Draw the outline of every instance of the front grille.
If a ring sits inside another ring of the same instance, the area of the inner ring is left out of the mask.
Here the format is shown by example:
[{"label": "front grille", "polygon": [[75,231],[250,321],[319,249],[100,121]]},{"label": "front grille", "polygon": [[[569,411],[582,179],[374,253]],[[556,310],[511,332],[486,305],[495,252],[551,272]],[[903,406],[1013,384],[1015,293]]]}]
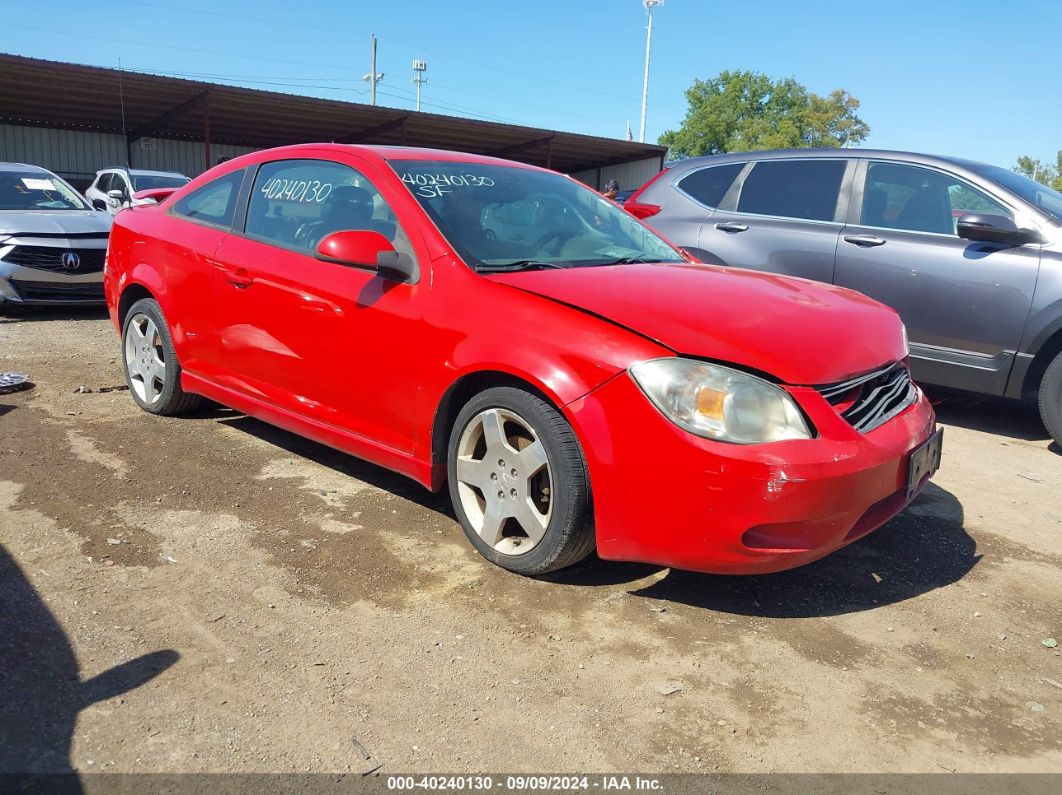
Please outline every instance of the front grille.
[{"label": "front grille", "polygon": [[[16,245],[4,258],[5,262],[49,272],[62,272],[75,274],[102,272],[106,250],[101,248],[78,248],[72,249],[60,247]],[[76,268],[65,267],[63,263],[63,255],[70,253],[75,254],[78,261]]]},{"label": "front grille", "polygon": [[9,283],[14,287],[22,299],[28,301],[54,301],[58,302],[67,301],[103,302],[104,298],[103,282],[43,282],[25,281],[18,279],[12,279]]},{"label": "front grille", "polygon": [[911,379],[907,368],[901,361],[887,367],[838,383],[816,388],[839,414],[857,430],[866,433],[880,426],[914,403],[917,397],[917,390]]}]

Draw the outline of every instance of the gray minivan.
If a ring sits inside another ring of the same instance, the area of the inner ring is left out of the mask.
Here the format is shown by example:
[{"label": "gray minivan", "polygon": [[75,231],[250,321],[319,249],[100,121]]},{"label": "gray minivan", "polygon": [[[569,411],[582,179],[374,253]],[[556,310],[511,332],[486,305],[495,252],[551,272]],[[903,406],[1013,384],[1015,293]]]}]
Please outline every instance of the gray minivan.
[{"label": "gray minivan", "polygon": [[651,180],[627,201],[625,208],[703,261],[804,277],[855,289],[896,309],[908,327],[913,375],[919,381],[1019,399],[1038,392],[1041,415],[1050,434],[1062,446],[1062,194],[1007,169],[959,159],[889,151],[840,149],[734,153],[679,161]]}]

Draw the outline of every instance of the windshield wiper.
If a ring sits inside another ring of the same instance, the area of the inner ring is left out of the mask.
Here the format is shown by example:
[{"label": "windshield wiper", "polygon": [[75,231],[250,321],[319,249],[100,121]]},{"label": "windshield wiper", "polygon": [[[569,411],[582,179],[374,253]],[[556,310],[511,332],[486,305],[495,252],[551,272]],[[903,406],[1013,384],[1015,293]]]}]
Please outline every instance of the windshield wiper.
[{"label": "windshield wiper", "polygon": [[511,272],[547,268],[562,269],[567,266],[556,263],[528,259],[494,264],[483,263],[476,267],[476,271],[481,273],[504,272]]},{"label": "windshield wiper", "polygon": [[623,257],[600,263],[594,263],[595,266],[606,266],[630,264],[644,264],[658,261],[641,257],[628,256],[630,257]]}]

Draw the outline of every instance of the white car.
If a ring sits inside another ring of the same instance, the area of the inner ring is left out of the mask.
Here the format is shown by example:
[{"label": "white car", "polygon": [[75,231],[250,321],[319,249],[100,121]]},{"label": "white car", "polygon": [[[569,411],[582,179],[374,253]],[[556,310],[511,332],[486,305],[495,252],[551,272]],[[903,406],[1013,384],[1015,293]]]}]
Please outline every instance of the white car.
[{"label": "white car", "polygon": [[135,194],[141,191],[157,189],[175,189],[181,187],[191,181],[189,177],[180,173],[115,167],[98,171],[93,182],[84,194],[94,208],[107,211],[114,215],[123,208],[156,203],[154,198],[136,198]]}]

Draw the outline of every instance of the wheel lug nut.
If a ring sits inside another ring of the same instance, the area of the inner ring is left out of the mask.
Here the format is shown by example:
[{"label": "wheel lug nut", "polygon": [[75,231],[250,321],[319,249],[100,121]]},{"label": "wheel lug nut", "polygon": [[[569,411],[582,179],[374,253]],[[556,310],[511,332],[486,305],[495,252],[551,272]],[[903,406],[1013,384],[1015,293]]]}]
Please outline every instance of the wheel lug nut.
[{"label": "wheel lug nut", "polygon": [[510,490],[510,494],[513,498],[517,497],[517,490],[514,488]]},{"label": "wheel lug nut", "polygon": [[504,469],[505,467],[505,462],[503,459],[499,459],[498,462],[498,467]]},{"label": "wheel lug nut", "polygon": [[512,468],[510,473],[513,478],[517,477],[518,473],[516,469]]},{"label": "wheel lug nut", "polygon": [[504,491],[498,491],[498,498],[500,499],[504,499],[505,496]]},{"label": "wheel lug nut", "polygon": [[497,481],[498,477],[497,473],[491,473],[490,476],[491,481]]}]

